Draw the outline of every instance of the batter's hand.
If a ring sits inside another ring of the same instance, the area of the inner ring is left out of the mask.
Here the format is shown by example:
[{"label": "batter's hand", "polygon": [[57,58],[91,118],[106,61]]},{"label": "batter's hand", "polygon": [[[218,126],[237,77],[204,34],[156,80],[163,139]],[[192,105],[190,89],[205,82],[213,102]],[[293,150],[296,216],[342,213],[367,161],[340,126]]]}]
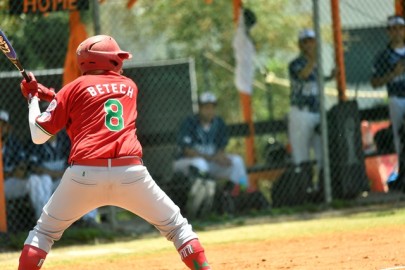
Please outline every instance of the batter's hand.
[{"label": "batter's hand", "polygon": [[32,72],[28,72],[30,73],[28,74],[31,79],[31,81],[27,82],[24,78],[20,84],[21,91],[24,97],[30,100],[32,98],[35,96],[38,97],[38,84],[35,77]]},{"label": "batter's hand", "polygon": [[21,86],[21,91],[24,97],[28,99],[30,99],[35,96],[36,96],[41,100],[49,102],[53,100],[56,94],[54,88],[48,88],[41,84],[37,82],[35,77],[31,71],[29,74],[31,80],[30,82],[26,82],[25,78],[21,83],[20,88]]},{"label": "batter's hand", "polygon": [[39,83],[38,84],[38,95],[39,99],[44,101],[51,102],[55,97],[56,93],[54,88],[48,88],[43,85]]}]

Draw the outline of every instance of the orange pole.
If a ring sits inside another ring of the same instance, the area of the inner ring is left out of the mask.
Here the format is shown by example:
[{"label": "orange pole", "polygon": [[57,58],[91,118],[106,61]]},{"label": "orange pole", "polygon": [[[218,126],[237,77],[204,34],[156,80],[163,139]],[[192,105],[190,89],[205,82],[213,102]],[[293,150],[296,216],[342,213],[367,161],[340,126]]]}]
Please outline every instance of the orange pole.
[{"label": "orange pole", "polygon": [[133,7],[137,1],[138,0],[128,0],[127,4],[127,8],[129,9]]},{"label": "orange pole", "polygon": [[81,73],[77,63],[76,56],[76,50],[80,43],[87,38],[87,33],[84,25],[81,21],[80,16],[80,11],[72,11],[69,16],[69,27],[70,33],[64,66],[63,81],[63,86],[70,82],[79,77]]},{"label": "orange pole", "polygon": [[393,1],[395,2],[395,14],[397,15],[404,16],[404,11],[405,1],[403,0],[397,0]]},{"label": "orange pole", "polygon": [[[0,151],[0,231],[3,232],[7,232],[7,224],[6,207],[5,192],[4,185],[4,181],[3,162],[3,158],[2,151]],[[2,149],[2,139],[0,135],[0,149]],[[0,126],[0,134],[2,134],[2,130]]]},{"label": "orange pole", "polygon": [[343,46],[341,28],[340,16],[339,5],[339,0],[331,0],[332,16],[332,23],[334,39],[335,49],[335,56],[336,66],[338,71],[337,76],[337,84],[339,99],[339,101],[347,101],[346,91],[346,87],[345,68],[344,63]]},{"label": "orange pole", "polygon": [[233,5],[234,21],[234,22],[236,26],[239,18],[240,7],[241,8],[242,6],[242,0],[233,0]]},{"label": "orange pole", "polygon": [[255,161],[254,137],[255,132],[254,127],[254,125],[252,117],[252,110],[251,95],[240,92],[239,94],[240,98],[240,102],[243,110],[243,116],[245,121],[248,125],[249,131],[249,135],[245,138],[246,148],[246,163],[249,167],[250,166],[254,165]]}]

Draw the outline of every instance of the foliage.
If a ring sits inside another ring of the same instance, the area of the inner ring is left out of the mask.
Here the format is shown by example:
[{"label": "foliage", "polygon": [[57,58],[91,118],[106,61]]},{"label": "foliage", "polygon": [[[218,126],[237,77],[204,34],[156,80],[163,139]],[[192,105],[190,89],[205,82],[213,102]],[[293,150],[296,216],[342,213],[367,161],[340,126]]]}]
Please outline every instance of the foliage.
[{"label": "foliage", "polygon": [[[31,70],[38,69],[44,69],[59,68],[63,67],[68,42],[69,32],[61,29],[68,29],[68,19],[67,14],[63,13],[48,14],[44,20],[44,15],[22,15],[18,17],[15,15],[9,15],[10,19],[4,28],[6,34],[16,51],[24,67]],[[7,61],[0,61],[0,70],[14,70],[13,65]]]},{"label": "foliage", "polygon": [[[125,22],[117,30],[112,19],[102,20],[102,29],[107,32],[113,32],[125,48],[134,51],[134,57],[145,61],[156,60],[193,57],[196,62],[197,80],[199,91],[210,90],[216,92],[220,98],[220,112],[229,123],[241,122],[239,98],[233,82],[233,74],[234,58],[232,44],[235,27],[233,16],[232,1],[212,1],[211,5],[202,1],[188,1],[184,0],[170,1],[150,0],[152,1],[138,1],[131,11],[124,10],[125,1],[106,1],[103,5],[103,19],[108,13],[119,14]],[[264,78],[260,70],[267,70],[282,76],[286,74],[285,57],[292,58],[296,52],[296,33],[299,28],[310,25],[311,19],[310,13],[306,10],[301,10],[297,7],[302,6],[302,0],[276,0],[272,1],[260,0],[244,1],[244,5],[255,13],[258,19],[256,26],[252,28],[251,35],[256,45],[258,66],[256,80],[264,84]],[[270,119],[269,107],[275,104],[287,104],[286,89],[270,88],[264,89],[255,88],[253,99],[254,115],[255,120]],[[212,60],[205,57],[207,53],[213,55],[217,60],[226,63],[227,67],[221,66]],[[268,103],[270,94],[272,98],[272,104]],[[288,106],[279,106],[285,108]]]},{"label": "foliage", "polygon": [[[211,90],[217,93],[221,102],[220,112],[229,123],[242,122],[240,108],[238,95],[233,82],[233,74],[234,58],[232,44],[235,27],[232,1],[212,1],[211,5],[202,1],[188,1],[184,0],[168,1],[155,0],[145,1],[138,1],[132,9],[128,10],[124,0],[115,1],[105,1],[99,6],[100,14],[101,32],[115,36],[123,48],[133,52],[135,60],[139,62],[146,61],[191,57],[195,59],[199,91]],[[311,17],[302,0],[276,0],[272,1],[262,0],[245,0],[244,6],[251,9],[259,20],[250,32],[257,49],[257,69],[256,80],[263,84],[265,79],[262,73],[266,70],[284,77],[286,73],[285,57],[292,58],[296,52],[296,29],[311,25]],[[56,12],[43,15],[7,15],[7,1],[3,0],[0,3],[4,18],[2,26],[9,36],[26,69],[46,69],[63,67],[69,33],[67,12]],[[255,88],[253,96],[254,120],[263,120],[283,116],[288,100],[286,89],[268,85],[263,88]],[[96,19],[92,19],[93,11],[91,6],[91,10],[82,12],[82,20],[87,26],[89,35],[95,34],[91,26]],[[204,56],[208,53],[228,65],[227,69]],[[6,61],[0,61],[0,70],[13,70],[12,65]],[[273,111],[277,107],[282,111]]]}]

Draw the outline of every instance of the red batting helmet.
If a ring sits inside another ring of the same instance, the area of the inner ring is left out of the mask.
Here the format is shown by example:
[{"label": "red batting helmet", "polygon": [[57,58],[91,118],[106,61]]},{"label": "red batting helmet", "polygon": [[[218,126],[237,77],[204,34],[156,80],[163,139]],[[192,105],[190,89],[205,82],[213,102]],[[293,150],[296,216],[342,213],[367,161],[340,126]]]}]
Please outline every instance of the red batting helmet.
[{"label": "red batting helmet", "polygon": [[120,72],[123,64],[123,60],[132,58],[132,54],[126,51],[122,51],[116,41],[112,37],[105,35],[97,35],[87,39],[80,44],[77,49],[76,53],[77,57],[77,61],[82,74],[84,74],[92,70],[110,70],[116,72]]}]

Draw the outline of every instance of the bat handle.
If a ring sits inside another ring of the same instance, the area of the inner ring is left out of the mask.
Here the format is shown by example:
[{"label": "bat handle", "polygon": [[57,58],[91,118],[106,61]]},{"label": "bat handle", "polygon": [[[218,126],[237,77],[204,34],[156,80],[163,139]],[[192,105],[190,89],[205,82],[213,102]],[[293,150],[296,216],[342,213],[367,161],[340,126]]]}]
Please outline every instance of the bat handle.
[{"label": "bat handle", "polygon": [[20,72],[26,81],[29,82],[31,81],[31,79],[28,75],[24,69],[20,71]]}]

